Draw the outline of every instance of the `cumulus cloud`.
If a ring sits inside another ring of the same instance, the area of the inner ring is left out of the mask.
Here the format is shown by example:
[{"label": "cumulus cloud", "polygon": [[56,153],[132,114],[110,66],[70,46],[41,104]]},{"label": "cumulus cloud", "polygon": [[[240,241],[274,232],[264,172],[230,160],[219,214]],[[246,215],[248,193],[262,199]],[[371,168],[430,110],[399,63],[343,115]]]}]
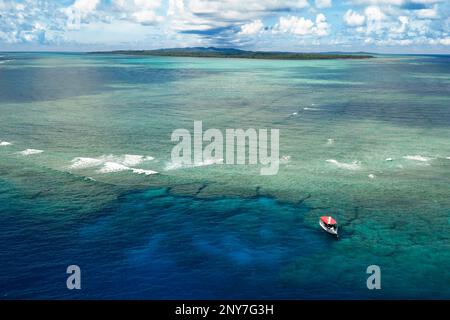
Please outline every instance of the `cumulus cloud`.
[{"label": "cumulus cloud", "polygon": [[89,21],[88,20],[95,12],[96,7],[100,4],[100,0],[76,0],[73,4],[65,8],[60,9],[67,15],[67,28],[72,29],[79,29],[81,24],[81,23]]},{"label": "cumulus cloud", "polygon": [[344,17],[344,21],[346,25],[353,27],[358,26],[362,26],[365,22],[366,19],[364,15],[359,14],[356,12],[350,9],[345,13]]},{"label": "cumulus cloud", "polygon": [[438,6],[436,5],[431,8],[427,8],[418,10],[416,10],[416,14],[418,18],[427,19],[434,19],[438,17]]},{"label": "cumulus cloud", "polygon": [[264,25],[260,19],[259,19],[252,22],[242,25],[241,28],[240,32],[237,34],[244,35],[251,35],[259,33],[264,30]]},{"label": "cumulus cloud", "polygon": [[[349,39],[357,39],[362,40],[368,45],[385,46],[445,46],[447,36],[445,22],[440,18],[439,7],[449,7],[438,0],[406,0],[402,1],[374,0],[355,0],[351,3],[359,5],[363,12],[362,14],[357,13],[353,10],[349,8],[344,16],[344,23],[350,27],[356,27],[347,30]],[[366,39],[362,39],[362,34],[366,34]]]},{"label": "cumulus cloud", "polygon": [[[352,3],[356,4],[365,5],[394,5],[398,6],[402,5],[407,1],[405,0],[352,0]],[[427,0],[423,0],[425,1]]]},{"label": "cumulus cloud", "polygon": [[143,10],[132,13],[132,16],[136,22],[146,25],[147,24],[153,24],[158,22],[162,22],[163,18],[156,15],[154,11],[148,10]]},{"label": "cumulus cloud", "polygon": [[27,1],[19,3],[10,0],[4,0],[0,2],[0,43],[9,43],[7,44],[34,42],[42,44],[50,43],[62,40],[61,32],[64,28],[66,19],[65,15],[60,14],[58,4],[54,3]]},{"label": "cumulus cloud", "polygon": [[443,38],[439,40],[440,44],[447,46],[450,46],[450,37],[445,37],[447,38]]},{"label": "cumulus cloud", "polygon": [[[66,0],[62,1],[48,0],[0,0],[0,44],[20,44],[33,43],[45,45],[72,43],[87,43],[108,44],[121,43],[125,46],[139,42],[141,47],[197,45],[242,46],[265,49],[290,48],[291,44],[313,45],[318,43],[332,45],[362,45],[366,43],[371,45],[432,46],[448,46],[450,19],[446,13],[450,11],[450,3],[442,0],[349,0],[344,2],[328,0],[161,0]],[[324,12],[328,17],[333,17],[332,26],[323,13],[319,13],[321,8],[326,8]],[[335,19],[339,15],[343,18]]]},{"label": "cumulus cloud", "polygon": [[329,29],[329,25],[326,18],[324,14],[319,13],[316,17],[315,22],[309,19],[302,17],[291,16],[287,17],[280,17],[278,24],[274,28],[274,32],[287,33],[304,36],[307,35],[325,36],[328,35]]},{"label": "cumulus cloud", "polygon": [[158,15],[156,11],[162,4],[161,0],[154,0],[150,1],[142,0],[113,0],[113,12],[112,14],[117,16],[117,18],[133,21],[145,25],[150,25],[158,23],[163,21],[163,17]]},{"label": "cumulus cloud", "polygon": [[386,17],[382,10],[377,6],[370,6],[365,9],[365,14],[367,18],[368,21],[380,21],[384,19]]},{"label": "cumulus cloud", "polygon": [[87,14],[94,11],[99,3],[100,3],[100,0],[76,0],[75,2],[70,8],[83,14]]},{"label": "cumulus cloud", "polygon": [[329,27],[330,27],[324,14],[318,14],[316,17],[316,23],[315,30],[315,34],[319,36],[324,36],[328,35],[329,31]]},{"label": "cumulus cloud", "polygon": [[366,8],[364,12],[366,17],[367,25],[366,31],[368,34],[374,32],[374,33],[378,33],[382,31],[383,27],[382,23],[380,22],[385,19],[386,19],[386,16],[382,10],[377,6],[370,6]]},{"label": "cumulus cloud", "polygon": [[409,18],[406,16],[401,16],[398,18],[400,25],[397,27],[395,27],[391,29],[391,32],[396,33],[404,33],[407,29],[407,27],[409,23]]},{"label": "cumulus cloud", "polygon": [[328,8],[332,6],[332,0],[315,0],[315,6],[318,8]]},{"label": "cumulus cloud", "polygon": [[227,0],[169,0],[167,14],[171,18],[170,26],[175,30],[192,32],[212,29],[232,27],[237,24],[244,24],[270,16],[280,12],[298,10],[305,8],[309,5],[307,0],[286,0],[282,1],[276,0],[249,0],[245,1]]},{"label": "cumulus cloud", "polygon": [[306,35],[312,33],[312,29],[315,23],[309,19],[306,19],[302,17],[296,17],[292,16],[290,17],[280,17],[278,25],[275,26],[275,30],[284,33],[290,33],[300,35]]}]

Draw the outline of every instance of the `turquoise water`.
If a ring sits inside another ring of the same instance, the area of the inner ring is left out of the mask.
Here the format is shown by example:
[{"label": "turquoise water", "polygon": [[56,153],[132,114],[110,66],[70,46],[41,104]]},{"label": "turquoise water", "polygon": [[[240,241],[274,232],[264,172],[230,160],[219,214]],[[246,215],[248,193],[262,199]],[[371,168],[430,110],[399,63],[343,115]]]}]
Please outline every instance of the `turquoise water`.
[{"label": "turquoise water", "polygon": [[[1,53],[0,58],[0,288],[1,298],[207,298],[336,298],[450,298],[450,229],[450,56],[380,56],[375,59],[356,61],[275,61],[32,53]],[[175,168],[170,164],[171,132],[179,127],[193,130],[193,121],[202,119],[204,128],[275,128],[280,130],[280,171],[274,176],[259,176],[259,166],[214,164],[206,166]],[[341,224],[341,239],[336,241],[319,230],[318,217],[331,213]],[[66,290],[66,266],[77,263],[82,271],[82,290]],[[374,264],[381,267],[381,290],[366,289],[366,267]]]}]

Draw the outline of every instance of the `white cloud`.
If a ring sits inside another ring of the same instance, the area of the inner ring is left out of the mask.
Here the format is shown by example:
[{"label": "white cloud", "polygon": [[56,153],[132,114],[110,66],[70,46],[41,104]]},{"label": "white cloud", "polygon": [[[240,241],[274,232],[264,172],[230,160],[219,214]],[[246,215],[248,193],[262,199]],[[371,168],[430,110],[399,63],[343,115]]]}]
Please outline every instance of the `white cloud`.
[{"label": "white cloud", "polygon": [[328,35],[329,31],[329,25],[325,16],[325,15],[320,13],[320,14],[317,15],[316,20],[316,25],[314,29],[315,34],[319,36],[324,36]]},{"label": "white cloud", "polygon": [[377,6],[370,6],[365,9],[365,14],[367,18],[368,21],[380,21],[386,18],[386,17],[382,10]]},{"label": "white cloud", "polygon": [[367,28],[366,30],[367,34],[372,33],[380,33],[382,30],[384,26],[381,22],[382,20],[386,19],[386,16],[381,9],[377,6],[370,6],[365,9],[365,13],[367,24]]},{"label": "white cloud", "polygon": [[[428,50],[430,46],[450,46],[450,19],[446,13],[450,7],[450,3],[443,0],[347,0],[344,5],[345,11],[330,0],[115,0],[67,0],[63,1],[45,0],[0,0],[0,44],[7,48],[11,42],[19,47],[26,43],[41,45],[69,44],[75,48],[78,43],[85,45],[116,45],[122,48],[139,48],[192,45],[213,45],[246,46],[264,50],[273,49],[301,50],[301,46],[345,44],[356,48],[364,43],[382,46],[417,46]],[[334,36],[323,39],[318,39],[329,34],[331,27],[325,16],[317,8],[328,8],[325,14],[332,16],[341,15],[340,21],[336,20]],[[348,3],[359,5],[355,7],[347,7]]]},{"label": "white cloud", "polygon": [[438,17],[438,9],[437,5],[436,5],[431,8],[416,10],[416,15],[418,18],[427,19],[433,19]]},{"label": "white cloud", "polygon": [[96,9],[100,2],[100,0],[76,0],[72,5],[67,7],[62,10],[67,16],[69,20],[68,25],[76,23],[79,23],[94,13]]},{"label": "white cloud", "polygon": [[217,18],[228,19],[234,21],[242,21],[261,17],[261,16],[269,14],[272,12],[288,8],[293,9],[299,9],[307,7],[309,5],[307,0],[286,0],[282,1],[278,0],[248,0],[244,1],[232,0],[190,0],[184,2],[186,7],[192,13],[199,16],[208,16]]},{"label": "white cloud", "polygon": [[280,17],[278,25],[276,26],[276,30],[283,33],[290,33],[300,35],[306,35],[312,33],[312,29],[315,23],[309,19],[306,19],[302,17],[296,17],[292,16],[290,17]]},{"label": "white cloud", "polygon": [[251,35],[259,33],[264,30],[264,26],[261,20],[260,21],[259,19],[252,22],[242,25],[241,28],[240,32],[237,34],[244,35]]},{"label": "white cloud", "polygon": [[365,16],[358,13],[350,9],[345,13],[344,17],[344,21],[346,24],[346,25],[354,27],[355,26],[361,26],[364,24],[365,20]]},{"label": "white cloud", "polygon": [[443,0],[411,0],[412,3],[423,4],[432,4],[436,3],[443,2]]},{"label": "white cloud", "polygon": [[96,8],[97,6],[100,2],[100,0],[76,0],[74,4],[70,7],[72,8],[80,13],[85,14],[93,12]]},{"label": "white cloud", "polygon": [[371,5],[394,5],[399,6],[405,3],[407,1],[403,0],[353,0],[352,2],[356,4]]},{"label": "white cloud", "polygon": [[198,16],[193,13],[189,7],[189,3],[185,4],[185,1],[181,0],[170,0],[167,12],[167,16],[169,19],[167,27],[175,31],[186,31],[184,30],[202,31],[214,28],[217,28],[229,26],[232,23],[227,21],[222,21],[222,19],[216,19],[202,16]]},{"label": "white cloud", "polygon": [[132,16],[135,20],[137,22],[145,25],[152,24],[163,21],[162,20],[162,18],[156,15],[154,11],[148,10],[144,10],[142,11],[138,11],[133,13]]},{"label": "white cloud", "polygon": [[162,2],[161,0],[150,0],[152,1],[144,0],[113,0],[113,7],[115,11],[116,16],[114,17],[117,19],[123,19],[133,21],[145,25],[151,25],[163,21],[162,17],[157,15],[156,10],[161,6]]},{"label": "white cloud", "polygon": [[332,6],[332,0],[315,0],[315,6],[318,8],[328,8]]},{"label": "white cloud", "polygon": [[308,0],[247,0],[245,1],[231,0],[168,0],[167,16],[170,20],[166,25],[173,30],[180,31],[203,31],[218,28],[225,28],[250,23],[261,19],[268,16],[275,15],[279,12],[285,10],[300,10],[309,6]]},{"label": "white cloud", "polygon": [[439,43],[446,46],[450,46],[450,37],[445,37],[447,38],[443,38],[439,40]]},{"label": "white cloud", "polygon": [[[115,8],[121,11],[129,12],[132,11],[134,12],[139,11],[154,10],[160,7],[163,1],[159,0],[113,0],[112,2]],[[85,1],[89,1],[91,0],[87,0]],[[96,1],[98,0],[93,0]]]},{"label": "white cloud", "polygon": [[315,22],[309,19],[305,19],[304,17],[288,16],[290,17],[280,17],[279,22],[274,28],[274,32],[287,33],[304,36],[307,35],[311,35],[324,36],[328,35],[329,27],[325,15],[320,13],[316,17]]},{"label": "white cloud", "polygon": [[400,16],[398,19],[400,23],[400,26],[392,28],[391,31],[391,32],[400,34],[405,32],[409,23],[409,18],[406,16]]},{"label": "white cloud", "polygon": [[176,15],[177,13],[181,13],[185,11],[184,2],[183,0],[169,0],[168,7],[167,15],[170,16]]}]

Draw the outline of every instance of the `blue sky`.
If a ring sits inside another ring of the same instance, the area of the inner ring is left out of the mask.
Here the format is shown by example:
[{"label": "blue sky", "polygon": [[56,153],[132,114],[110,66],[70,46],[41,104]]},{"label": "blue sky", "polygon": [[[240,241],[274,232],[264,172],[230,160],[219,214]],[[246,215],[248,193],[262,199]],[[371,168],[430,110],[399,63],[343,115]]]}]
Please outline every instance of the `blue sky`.
[{"label": "blue sky", "polygon": [[35,50],[78,51],[124,49],[150,49],[168,47],[204,46],[232,47],[254,50],[312,51],[361,51],[403,53],[450,53],[450,1],[446,0],[227,0],[22,0],[0,0],[0,50]]}]

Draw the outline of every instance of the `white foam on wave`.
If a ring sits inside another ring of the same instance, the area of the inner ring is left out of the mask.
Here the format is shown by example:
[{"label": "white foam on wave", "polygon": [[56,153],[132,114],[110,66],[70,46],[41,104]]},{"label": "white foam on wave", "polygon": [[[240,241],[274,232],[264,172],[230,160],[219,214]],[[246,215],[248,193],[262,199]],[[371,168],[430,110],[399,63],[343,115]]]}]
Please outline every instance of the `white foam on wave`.
[{"label": "white foam on wave", "polygon": [[330,145],[334,143],[336,141],[334,139],[330,138],[328,139],[327,140],[327,145]]},{"label": "white foam on wave", "polygon": [[24,156],[35,155],[35,154],[39,154],[44,152],[43,150],[33,149],[28,149],[24,150],[17,153],[20,154]]},{"label": "white foam on wave", "polygon": [[361,168],[361,164],[360,161],[354,161],[351,163],[343,163],[338,161],[334,159],[328,159],[327,162],[332,164],[339,168],[350,170],[358,170]]},{"label": "white foam on wave", "polygon": [[12,145],[12,143],[5,141],[0,141],[0,146],[7,146]]},{"label": "white foam on wave", "polygon": [[308,111],[321,111],[323,110],[319,108],[309,107],[304,107],[303,110]]},{"label": "white foam on wave", "polygon": [[0,64],[3,64],[11,61],[13,60],[2,60],[1,62],[0,60]]},{"label": "white foam on wave", "polygon": [[447,160],[450,160],[450,157],[446,157]]},{"label": "white foam on wave", "polygon": [[137,174],[141,174],[148,175],[158,174],[158,172],[156,171],[151,170],[147,170],[141,169],[131,168],[132,172]]},{"label": "white foam on wave", "polygon": [[212,165],[219,164],[223,164],[224,159],[206,159],[199,163],[193,165],[196,167],[199,167]]},{"label": "white foam on wave", "polygon": [[134,167],[146,161],[151,161],[155,159],[151,156],[135,155],[131,155],[127,154],[122,156],[108,155],[103,155],[97,158],[81,157],[74,158],[71,162],[70,169],[78,170],[83,169],[92,168],[101,166],[102,167],[95,172],[102,174],[112,173],[126,171],[132,171],[133,173],[140,174],[148,175],[157,174],[158,172],[151,170],[143,169]]},{"label": "white foam on wave", "polygon": [[376,175],[372,174],[370,174],[367,176],[371,179],[377,178],[376,177]]},{"label": "white foam on wave", "polygon": [[408,155],[403,157],[405,159],[416,161],[425,162],[427,162],[434,159],[432,158],[419,155]]},{"label": "white foam on wave", "polygon": [[109,173],[113,173],[125,171],[131,171],[134,173],[141,175],[141,174],[148,175],[158,174],[158,172],[157,171],[141,169],[137,168],[132,168],[119,163],[111,162],[106,162],[101,169],[100,169],[96,172],[104,174]]},{"label": "white foam on wave", "polygon": [[181,163],[175,162],[177,163],[171,162],[166,165],[166,166],[164,170],[167,171],[180,169],[185,168],[190,168],[208,166],[218,164],[223,164],[224,160],[222,159],[206,159],[200,162],[191,164]]},{"label": "white foam on wave", "polygon": [[154,160],[154,158],[150,156],[134,155],[127,154],[123,156],[123,160],[121,162],[123,165],[128,166],[134,166],[146,161],[150,161]]},{"label": "white foam on wave", "polygon": [[124,171],[132,169],[119,163],[111,162],[106,162],[101,169],[98,170],[99,173],[110,173]]},{"label": "white foam on wave", "polygon": [[77,157],[70,162],[72,163],[70,167],[72,169],[82,169],[94,167],[101,165],[103,162],[102,160],[94,158]]}]

